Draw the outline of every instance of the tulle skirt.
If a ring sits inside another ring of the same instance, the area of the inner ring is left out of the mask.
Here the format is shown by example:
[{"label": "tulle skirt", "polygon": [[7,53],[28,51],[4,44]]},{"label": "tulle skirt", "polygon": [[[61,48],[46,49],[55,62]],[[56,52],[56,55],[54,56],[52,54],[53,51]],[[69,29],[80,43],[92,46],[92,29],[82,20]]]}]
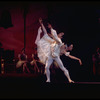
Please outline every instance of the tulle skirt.
[{"label": "tulle skirt", "polygon": [[18,61],[16,65],[16,68],[20,68],[26,61]]},{"label": "tulle skirt", "polygon": [[40,62],[44,64],[46,63],[46,59],[51,55],[51,46],[50,48],[51,44],[46,40],[44,39],[49,38],[50,39],[48,35],[44,35],[37,44],[37,52]]}]

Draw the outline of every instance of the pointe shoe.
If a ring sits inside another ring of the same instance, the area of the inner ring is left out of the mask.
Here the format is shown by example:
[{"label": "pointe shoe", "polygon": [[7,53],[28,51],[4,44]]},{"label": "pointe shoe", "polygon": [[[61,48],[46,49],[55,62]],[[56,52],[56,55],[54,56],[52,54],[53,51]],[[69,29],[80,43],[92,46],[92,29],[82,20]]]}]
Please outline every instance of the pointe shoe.
[{"label": "pointe shoe", "polygon": [[45,81],[48,82],[50,83],[50,80]]},{"label": "pointe shoe", "polygon": [[76,83],[74,81],[70,80],[69,83]]}]

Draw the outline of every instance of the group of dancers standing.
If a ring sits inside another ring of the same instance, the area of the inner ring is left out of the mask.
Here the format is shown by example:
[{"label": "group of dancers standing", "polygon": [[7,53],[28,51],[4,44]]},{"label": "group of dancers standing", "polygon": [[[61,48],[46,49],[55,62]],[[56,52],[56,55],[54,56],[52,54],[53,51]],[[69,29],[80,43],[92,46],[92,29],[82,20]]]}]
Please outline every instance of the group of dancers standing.
[{"label": "group of dancers standing", "polygon": [[[64,73],[65,75],[68,79],[69,83],[74,83],[74,82],[70,77],[69,72],[64,66],[60,58],[60,56],[64,54],[66,56],[70,57],[72,59],[78,60],[81,66],[82,64],[81,59],[78,58],[74,56],[70,55],[70,54],[69,50],[70,52],[73,48],[73,44],[72,44],[69,46],[68,47],[66,43],[65,45],[62,41],[62,38],[64,34],[63,32],[57,34],[56,29],[55,31],[50,23],[46,23],[48,24],[47,28],[48,26],[48,29],[46,29],[43,23],[43,22],[42,18],[39,18],[40,27],[39,27],[37,36],[35,42],[35,43],[37,46],[37,54],[39,59],[45,66],[45,72],[44,72],[46,76],[47,79],[46,82],[51,82],[50,77],[50,67],[54,60],[56,62],[59,67]],[[42,39],[41,37],[41,33],[43,33]]]}]

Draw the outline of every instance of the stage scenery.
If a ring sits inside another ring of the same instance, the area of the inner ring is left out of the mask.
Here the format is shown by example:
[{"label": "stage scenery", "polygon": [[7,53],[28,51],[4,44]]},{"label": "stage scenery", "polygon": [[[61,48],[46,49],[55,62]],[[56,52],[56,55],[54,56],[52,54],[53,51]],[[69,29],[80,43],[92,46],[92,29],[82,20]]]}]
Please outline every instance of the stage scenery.
[{"label": "stage scenery", "polygon": [[[89,91],[98,91],[100,84],[100,2],[93,2],[80,1],[82,2],[74,1],[32,1],[12,1],[6,2],[8,1],[0,1],[0,84],[4,86],[1,88],[2,92],[0,97],[12,98],[16,97],[27,98],[67,98],[86,98],[87,96],[91,98],[99,98],[99,94],[93,94],[93,92],[89,95]],[[17,93],[13,92],[10,93],[9,91],[17,91]],[[8,92],[5,97],[5,91]]]}]

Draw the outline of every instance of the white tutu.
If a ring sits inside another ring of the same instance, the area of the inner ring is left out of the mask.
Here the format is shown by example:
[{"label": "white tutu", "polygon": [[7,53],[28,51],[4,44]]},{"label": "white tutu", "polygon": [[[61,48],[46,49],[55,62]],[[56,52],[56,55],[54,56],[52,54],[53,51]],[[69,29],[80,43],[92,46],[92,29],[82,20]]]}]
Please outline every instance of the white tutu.
[{"label": "white tutu", "polygon": [[[35,43],[37,46],[37,53],[41,63],[45,64],[46,63],[46,59],[51,56],[53,56],[52,53],[56,51],[52,49],[55,48],[56,44],[55,43],[54,44],[55,40],[49,37],[44,27],[42,27],[43,28],[44,32],[43,30],[44,34],[44,35],[40,40],[40,35],[42,31],[41,28],[41,26],[40,28],[39,26],[38,33]],[[52,33],[52,34],[55,38],[56,40],[60,42],[61,45],[62,43],[60,39],[59,39],[55,30],[51,29]],[[58,46],[57,44],[57,46],[56,49]],[[57,51],[59,51],[58,49]]]},{"label": "white tutu", "polygon": [[16,68],[18,68],[22,66],[22,64],[23,64],[27,61],[21,61],[19,60],[16,65]]},{"label": "white tutu", "polygon": [[49,37],[48,34],[45,34],[40,40],[39,42],[38,40],[37,47],[37,51],[39,59],[40,59],[41,63],[45,64],[46,60],[51,54],[51,44],[54,40]]}]

